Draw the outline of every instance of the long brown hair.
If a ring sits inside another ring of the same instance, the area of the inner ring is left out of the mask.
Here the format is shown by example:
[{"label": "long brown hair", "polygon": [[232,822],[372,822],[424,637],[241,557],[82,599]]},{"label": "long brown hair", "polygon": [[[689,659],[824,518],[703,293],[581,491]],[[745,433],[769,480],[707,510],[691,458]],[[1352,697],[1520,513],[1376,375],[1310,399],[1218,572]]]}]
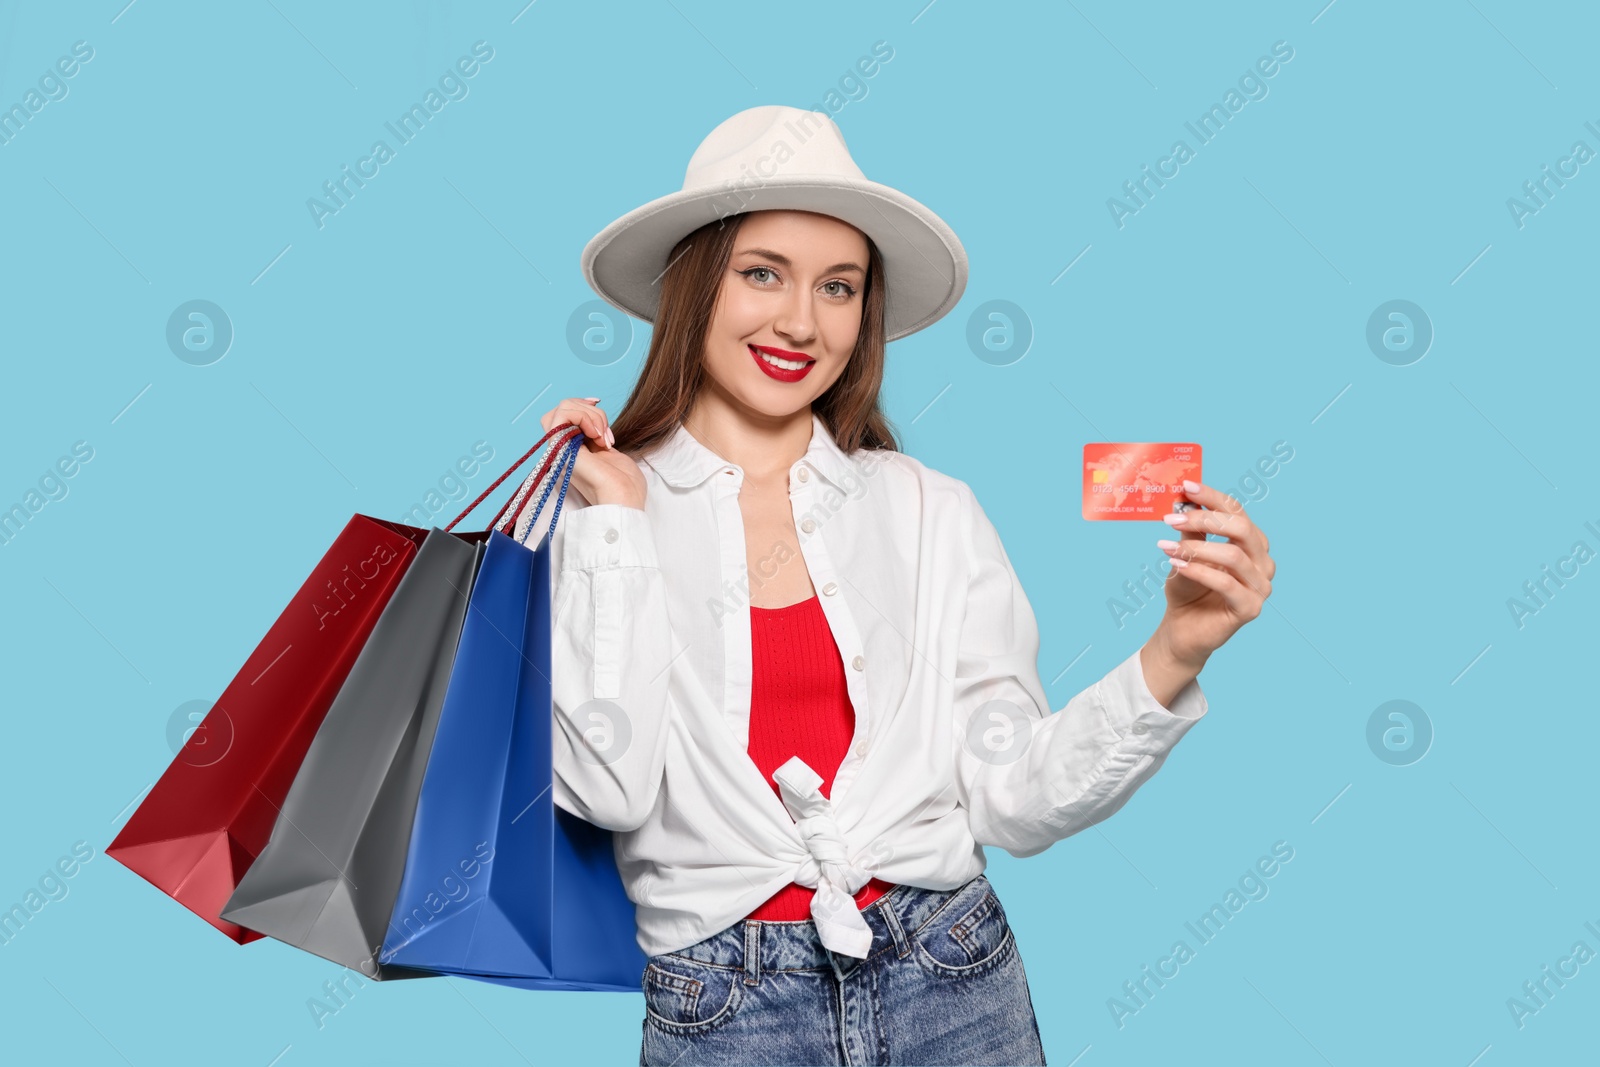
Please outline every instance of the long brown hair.
[{"label": "long brown hair", "polygon": [[[661,293],[651,339],[642,370],[626,402],[610,424],[618,450],[638,456],[672,435],[688,414],[700,390],[707,384],[704,355],[706,337],[738,232],[749,213],[739,213],[706,224],[688,234],[674,246],[661,282]],[[900,451],[894,431],[878,405],[885,358],[884,319],[886,280],[878,248],[868,237],[868,275],[864,286],[862,322],[855,346],[842,374],[811,406],[846,455],[860,448]]]}]

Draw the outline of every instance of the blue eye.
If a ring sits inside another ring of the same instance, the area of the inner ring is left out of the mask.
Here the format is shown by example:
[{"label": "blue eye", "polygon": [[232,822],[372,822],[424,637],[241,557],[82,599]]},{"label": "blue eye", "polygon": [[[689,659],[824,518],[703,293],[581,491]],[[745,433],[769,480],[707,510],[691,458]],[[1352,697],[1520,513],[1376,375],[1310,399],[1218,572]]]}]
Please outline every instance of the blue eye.
[{"label": "blue eye", "polygon": [[[842,280],[836,279],[825,283],[825,286],[840,286],[843,291],[836,290],[828,294],[848,300],[857,294],[856,288]],[[757,266],[735,272],[747,278],[752,278],[758,273],[776,277],[776,273],[772,268],[764,266]],[[766,287],[766,283],[758,280],[757,284]]]}]

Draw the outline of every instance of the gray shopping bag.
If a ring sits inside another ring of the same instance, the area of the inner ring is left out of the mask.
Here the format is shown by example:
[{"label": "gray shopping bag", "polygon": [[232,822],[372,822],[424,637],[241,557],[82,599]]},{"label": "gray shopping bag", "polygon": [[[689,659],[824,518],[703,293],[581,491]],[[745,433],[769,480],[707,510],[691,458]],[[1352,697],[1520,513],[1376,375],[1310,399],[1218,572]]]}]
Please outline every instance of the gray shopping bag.
[{"label": "gray shopping bag", "polygon": [[388,603],[323,721],[286,796],[268,842],[222,910],[222,918],[379,979],[421,977],[431,973],[377,963],[404,868],[414,814],[463,623],[488,531],[452,533],[432,528]]}]

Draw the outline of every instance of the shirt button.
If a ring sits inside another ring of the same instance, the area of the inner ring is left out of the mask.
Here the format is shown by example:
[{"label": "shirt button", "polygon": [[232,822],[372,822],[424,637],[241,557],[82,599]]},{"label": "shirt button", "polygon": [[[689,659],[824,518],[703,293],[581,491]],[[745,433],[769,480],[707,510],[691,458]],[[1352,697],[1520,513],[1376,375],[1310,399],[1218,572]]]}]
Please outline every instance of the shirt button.
[{"label": "shirt button", "polygon": [[859,757],[863,757],[867,754],[868,745],[866,741],[862,739],[855,747],[855,754]]},{"label": "shirt button", "polygon": [[852,665],[855,670],[862,670],[864,667],[864,657],[858,655],[853,658]]},{"label": "shirt button", "polygon": [[837,584],[831,581],[826,583],[822,589],[823,595],[832,596],[837,592]]},{"label": "shirt button", "polygon": [[1135,722],[1132,726],[1132,732],[1137,735],[1142,735],[1148,733],[1148,728],[1143,722]]},{"label": "shirt button", "polygon": [[807,467],[803,466],[798,470],[798,477],[800,481],[804,482],[808,480],[809,476],[809,471]]},{"label": "shirt button", "polygon": [[608,529],[604,536],[605,540],[609,543],[615,543],[617,540],[619,535],[616,529]]},{"label": "shirt button", "polygon": [[813,532],[815,528],[815,524],[814,520],[808,518],[802,523],[801,528],[804,532],[809,533]]}]

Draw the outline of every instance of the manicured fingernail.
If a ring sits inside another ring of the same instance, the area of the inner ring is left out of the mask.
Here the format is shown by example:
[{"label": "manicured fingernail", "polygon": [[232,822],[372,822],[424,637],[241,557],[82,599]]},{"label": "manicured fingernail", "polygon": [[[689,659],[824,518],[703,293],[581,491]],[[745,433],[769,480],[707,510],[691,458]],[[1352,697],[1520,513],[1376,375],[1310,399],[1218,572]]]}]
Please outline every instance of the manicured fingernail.
[{"label": "manicured fingernail", "polygon": [[1184,568],[1188,566],[1190,562],[1174,556],[1170,557],[1170,561],[1174,567]]},{"label": "manicured fingernail", "polygon": [[605,436],[608,448],[614,447],[615,440],[614,435],[610,428],[608,427],[605,432]]},{"label": "manicured fingernail", "polygon": [[596,397],[585,397],[584,400],[588,402],[594,403],[598,403],[600,398]]},{"label": "manicured fingernail", "polygon": [[1165,539],[1157,540],[1157,545],[1165,551],[1170,552],[1177,550],[1179,546],[1177,542]]},{"label": "manicured fingernail", "polygon": [[1184,479],[1183,485],[1186,492],[1194,493],[1200,491],[1201,485],[1195,481]]},{"label": "manicured fingernail", "polygon": [[1171,526],[1177,526],[1183,524],[1186,519],[1186,513],[1178,513],[1176,514],[1166,514],[1162,516],[1163,520]]}]

